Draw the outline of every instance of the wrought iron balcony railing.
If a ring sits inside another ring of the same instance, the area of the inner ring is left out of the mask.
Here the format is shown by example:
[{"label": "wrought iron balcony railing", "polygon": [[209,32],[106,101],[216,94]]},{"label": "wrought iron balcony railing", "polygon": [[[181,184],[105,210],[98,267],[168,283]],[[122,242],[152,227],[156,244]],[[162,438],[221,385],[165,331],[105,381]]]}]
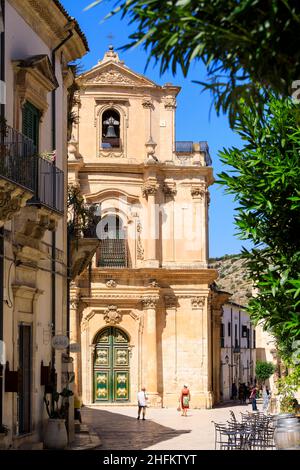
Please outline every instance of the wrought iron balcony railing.
[{"label": "wrought iron balcony railing", "polygon": [[27,189],[33,193],[33,197],[27,204],[38,204],[46,206],[55,211],[63,213],[64,209],[64,173],[51,162],[37,155],[37,151],[33,141],[9,126],[0,126],[0,176],[14,183]]},{"label": "wrought iron balcony railing", "polygon": [[193,141],[176,141],[175,144],[175,152],[179,154],[192,154],[193,152]]},{"label": "wrought iron balcony railing", "polygon": [[121,268],[128,267],[127,246],[127,240],[123,239],[106,239],[100,241],[100,246],[98,250],[97,263],[97,267],[114,268]]},{"label": "wrought iron balcony railing", "polygon": [[6,125],[0,127],[0,176],[32,192],[35,190],[35,184],[32,173],[33,164],[36,153],[36,149],[31,139],[29,139],[14,129]]},{"label": "wrought iron balcony railing", "polygon": [[57,212],[62,213],[64,212],[64,173],[51,162],[46,160],[38,156],[34,158],[33,165],[33,173],[35,180],[35,193],[33,198],[27,203],[30,204],[45,206]]}]

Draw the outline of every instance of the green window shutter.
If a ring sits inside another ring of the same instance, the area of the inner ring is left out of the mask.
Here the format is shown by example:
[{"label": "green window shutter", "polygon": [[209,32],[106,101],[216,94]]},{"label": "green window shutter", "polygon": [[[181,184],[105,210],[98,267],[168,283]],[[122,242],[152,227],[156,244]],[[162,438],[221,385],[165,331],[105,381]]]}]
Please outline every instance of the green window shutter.
[{"label": "green window shutter", "polygon": [[40,112],[37,108],[30,103],[26,102],[23,108],[23,134],[28,138],[32,139],[37,149],[38,149],[39,139]]}]

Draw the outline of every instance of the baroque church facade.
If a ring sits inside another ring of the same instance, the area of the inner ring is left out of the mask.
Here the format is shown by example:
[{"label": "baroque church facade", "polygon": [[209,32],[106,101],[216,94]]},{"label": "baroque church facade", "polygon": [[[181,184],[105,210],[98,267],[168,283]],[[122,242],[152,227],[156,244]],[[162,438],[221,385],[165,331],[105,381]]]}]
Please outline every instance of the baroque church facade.
[{"label": "baroque church facade", "polygon": [[[76,389],[85,404],[125,403],[136,404],[137,391],[145,385],[151,406],[173,406],[177,404],[180,390],[185,383],[189,386],[192,396],[191,406],[197,408],[209,408],[220,399],[220,329],[222,305],[228,298],[227,293],[218,292],[212,287],[218,272],[208,267],[208,227],[209,187],[214,181],[207,142],[175,142],[175,122],[176,100],[180,88],[168,83],[162,86],[129,69],[119,58],[111,46],[101,62],[78,78],[79,89],[73,111],[76,118],[69,147],[68,168],[70,185],[78,187],[88,206],[95,205],[100,217],[95,229],[96,243],[87,236],[80,242],[86,257],[90,259],[89,267],[78,274],[71,286],[70,307],[71,343],[79,343],[78,352],[72,353],[76,377]],[[95,256],[90,257],[92,247],[96,248]]]}]

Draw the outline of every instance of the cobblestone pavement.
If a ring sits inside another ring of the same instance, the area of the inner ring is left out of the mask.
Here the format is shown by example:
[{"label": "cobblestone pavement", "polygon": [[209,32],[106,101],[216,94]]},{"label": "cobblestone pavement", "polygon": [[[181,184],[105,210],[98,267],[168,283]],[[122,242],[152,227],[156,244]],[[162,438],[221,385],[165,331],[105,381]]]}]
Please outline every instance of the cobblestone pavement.
[{"label": "cobblestone pavement", "polygon": [[209,410],[190,409],[187,417],[183,417],[173,408],[164,409],[148,408],[145,421],[136,419],[137,413],[136,407],[122,406],[117,407],[111,406],[102,406],[93,405],[86,407],[82,410],[83,421],[90,426],[99,434],[102,445],[97,450],[197,450],[214,449],[214,424],[210,421],[225,422],[230,418],[229,409],[233,410],[237,418],[240,419],[240,412],[251,411],[251,405],[236,405],[232,403]]}]

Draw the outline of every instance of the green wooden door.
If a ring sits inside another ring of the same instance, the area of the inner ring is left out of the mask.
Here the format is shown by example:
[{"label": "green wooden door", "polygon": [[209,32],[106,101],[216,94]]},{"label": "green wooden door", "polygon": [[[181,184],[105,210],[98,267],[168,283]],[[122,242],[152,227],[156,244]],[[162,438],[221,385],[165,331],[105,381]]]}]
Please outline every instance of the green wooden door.
[{"label": "green wooden door", "polygon": [[114,327],[108,327],[101,331],[96,339],[96,343],[94,359],[94,402],[123,402],[129,400],[129,359],[128,336],[121,330]]}]

